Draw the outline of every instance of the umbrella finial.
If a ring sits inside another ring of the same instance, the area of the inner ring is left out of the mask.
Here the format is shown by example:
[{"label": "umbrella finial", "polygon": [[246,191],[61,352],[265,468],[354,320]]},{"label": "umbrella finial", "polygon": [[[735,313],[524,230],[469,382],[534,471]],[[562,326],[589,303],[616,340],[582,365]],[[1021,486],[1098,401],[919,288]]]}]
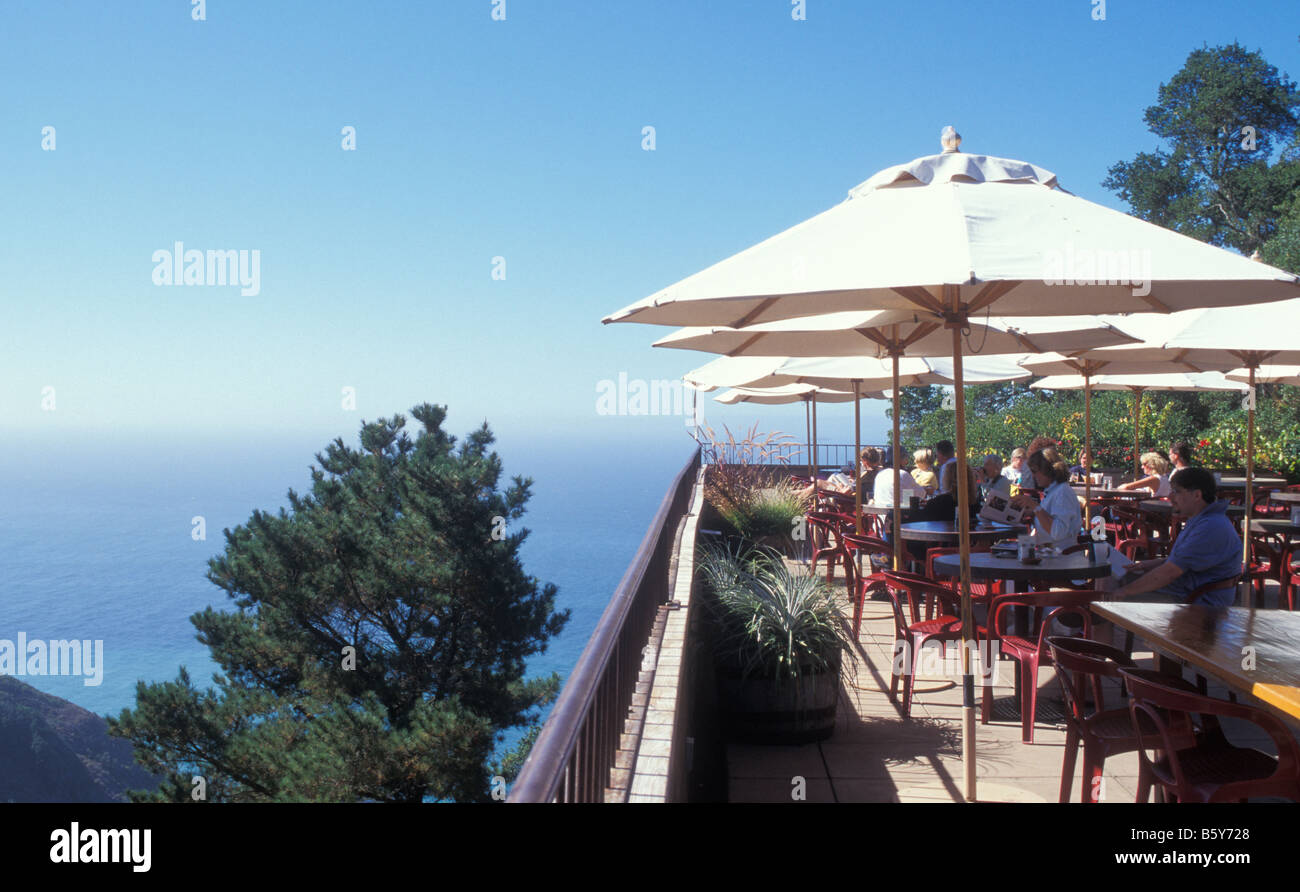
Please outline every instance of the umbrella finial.
[{"label": "umbrella finial", "polygon": [[958,152],[961,141],[961,137],[950,124],[943,129],[941,136],[941,143],[945,153]]},{"label": "umbrella finial", "polygon": [[1259,250],[1255,249],[1250,257],[1251,260],[1256,261],[1261,261],[1261,255]]}]

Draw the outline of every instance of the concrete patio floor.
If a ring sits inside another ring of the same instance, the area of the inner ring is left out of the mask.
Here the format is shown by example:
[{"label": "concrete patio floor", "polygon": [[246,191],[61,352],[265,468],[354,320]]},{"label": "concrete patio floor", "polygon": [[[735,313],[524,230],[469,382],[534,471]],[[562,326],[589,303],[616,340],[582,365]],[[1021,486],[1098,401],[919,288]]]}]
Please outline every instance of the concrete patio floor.
[{"label": "concrete patio floor", "polygon": [[[918,674],[910,718],[903,715],[901,683],[897,704],[888,697],[894,648],[894,625],[889,601],[866,601],[856,664],[845,666],[834,734],[824,742],[799,746],[727,745],[730,802],[963,802],[964,775],[961,753],[961,703],[959,649],[950,648],[951,675]],[[1038,713],[1033,744],[1022,743],[1019,707],[1012,688],[1018,662],[1000,660],[995,677],[993,718],[988,725],[977,724],[982,678],[976,677],[977,725],[977,797],[978,801],[1058,802],[1065,739],[1064,706],[1059,683],[1051,666],[1040,669]],[[1135,802],[1138,755],[1130,752],[1107,760],[1100,792],[1101,802]],[[1276,754],[1270,739],[1253,725],[1224,721],[1225,731],[1234,744],[1252,746]],[[1082,753],[1080,748],[1069,801],[1081,802]],[[1104,693],[1108,709],[1123,705],[1118,683],[1108,683]],[[1139,639],[1133,656],[1140,666],[1152,667],[1152,654]],[[1226,699],[1227,691],[1211,680],[1209,694]],[[838,592],[844,596],[844,584],[837,573]],[[1274,604],[1275,592],[1268,592],[1265,603]]]}]

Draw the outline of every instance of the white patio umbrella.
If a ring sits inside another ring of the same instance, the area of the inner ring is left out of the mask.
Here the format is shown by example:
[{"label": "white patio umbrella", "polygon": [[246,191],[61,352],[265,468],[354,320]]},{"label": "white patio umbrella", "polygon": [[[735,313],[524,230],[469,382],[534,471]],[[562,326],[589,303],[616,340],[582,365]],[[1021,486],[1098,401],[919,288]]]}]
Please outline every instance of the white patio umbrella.
[{"label": "white patio umbrella", "polygon": [[[1294,333],[1300,329],[1300,298],[1291,300],[1231,308],[1193,309],[1164,318],[1148,314],[1114,318],[1115,323],[1144,340],[1142,344],[1079,351],[1071,356],[1045,356],[1025,360],[1020,364],[1036,374],[1056,374],[1071,369],[1085,375],[1142,373],[1159,370],[1223,371],[1244,370],[1249,388],[1246,404],[1248,421],[1245,504],[1249,508],[1253,501],[1255,385],[1259,368],[1265,364],[1300,364],[1300,346]],[[1250,510],[1246,511],[1243,530],[1243,563],[1249,565]],[[1253,588],[1243,582],[1243,601],[1249,606],[1253,601]]]},{"label": "white patio umbrella", "polygon": [[[653,343],[657,347],[697,350],[732,357],[889,357],[894,342],[890,337],[890,325],[899,321],[897,312],[841,312],[779,320],[741,328],[721,326],[684,328]],[[1052,351],[1070,351],[1111,346],[1141,340],[1125,334],[1105,318],[1086,316],[971,319],[968,340],[976,346],[971,352],[982,355],[1037,354]],[[952,348],[951,337],[937,321],[908,322],[899,325],[901,345],[908,357],[949,357]]]},{"label": "white patio umbrella", "polygon": [[[1134,449],[1135,479],[1141,476],[1140,451],[1140,418],[1142,398],[1147,390],[1172,391],[1230,390],[1245,390],[1244,386],[1227,378],[1222,373],[1209,372],[1205,373],[1178,373],[1123,375],[1102,375],[1092,378],[1075,375],[1058,375],[1042,378],[1031,385],[1034,389],[1051,390],[1076,390],[1129,391],[1135,396],[1134,430]],[[1085,411],[1085,440],[1090,450],[1090,411]]]},{"label": "white patio umbrella", "polygon": [[[944,133],[945,152],[886,169],[852,190],[846,202],[607,317],[604,322],[632,321],[675,326],[724,325],[738,327],[786,318],[852,310],[900,310],[899,322],[932,321],[952,330],[959,470],[964,474],[966,452],[962,376],[962,328],[988,311],[1011,316],[1067,316],[1086,306],[1092,313],[1152,310],[1165,313],[1198,307],[1242,305],[1300,296],[1297,277],[1081,199],[1061,189],[1052,173],[1025,162],[957,152],[960,139],[950,127]],[[963,631],[963,744],[966,798],[976,799],[974,689],[969,655],[971,635],[968,489],[958,486]]]},{"label": "white patio umbrella", "polygon": [[[761,356],[820,357],[815,359],[792,359],[756,384],[775,385],[797,381],[844,389],[855,379],[864,387],[887,374],[893,375],[889,385],[894,392],[893,423],[894,487],[899,492],[901,472],[897,459],[901,450],[900,435],[899,386],[954,383],[951,336],[935,321],[881,322],[898,316],[892,312],[846,312],[781,320],[743,328],[712,327],[684,329],[658,341],[655,346],[721,352],[747,370],[762,370]],[[981,357],[1049,350],[1077,350],[1136,342],[1140,340],[1094,315],[973,320],[968,337]],[[965,381],[1004,381],[1031,377],[1012,361],[1000,358],[981,358],[978,363],[968,362],[963,369]],[[895,569],[901,569],[901,507],[894,505]],[[818,369],[825,357],[844,357],[838,364]],[[704,369],[729,370],[725,360],[716,360]],[[886,355],[893,368],[885,366]]]}]

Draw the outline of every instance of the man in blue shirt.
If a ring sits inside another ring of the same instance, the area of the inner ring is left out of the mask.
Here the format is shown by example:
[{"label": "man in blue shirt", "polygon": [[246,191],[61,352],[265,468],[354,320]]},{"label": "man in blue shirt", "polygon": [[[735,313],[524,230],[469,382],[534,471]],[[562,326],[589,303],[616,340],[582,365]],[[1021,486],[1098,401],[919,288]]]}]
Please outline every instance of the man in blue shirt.
[{"label": "man in blue shirt", "polygon": [[[1175,542],[1168,557],[1136,563],[1124,577],[1125,584],[1112,594],[1116,599],[1185,603],[1192,592],[1205,584],[1230,578],[1242,572],[1242,542],[1226,513],[1227,501],[1217,499],[1217,487],[1212,473],[1201,468],[1185,468],[1172,476],[1170,500],[1176,513],[1186,519],[1184,527]],[[1231,585],[1200,595],[1193,603],[1208,606],[1230,606],[1235,600],[1235,587]],[[1142,575],[1133,578],[1135,570]]]}]

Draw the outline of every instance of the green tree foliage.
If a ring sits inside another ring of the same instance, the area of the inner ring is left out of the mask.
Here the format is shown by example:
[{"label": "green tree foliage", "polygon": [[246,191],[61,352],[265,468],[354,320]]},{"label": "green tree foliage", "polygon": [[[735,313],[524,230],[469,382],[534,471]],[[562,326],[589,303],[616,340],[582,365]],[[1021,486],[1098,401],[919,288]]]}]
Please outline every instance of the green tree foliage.
[{"label": "green tree foliage", "polygon": [[[977,464],[981,455],[994,451],[1006,459],[1014,448],[1027,446],[1035,437],[1046,436],[1059,442],[1065,455],[1074,461],[1084,442],[1084,392],[1030,390],[1021,385],[976,385],[967,388],[967,441],[970,460]],[[1246,415],[1241,406],[1242,394],[1225,392],[1175,392],[1147,391],[1141,399],[1139,451],[1166,451],[1175,441],[1189,442],[1201,463],[1228,469],[1245,467]],[[1260,384],[1258,392],[1256,463],[1262,469],[1300,479],[1300,388]],[[1092,445],[1097,465],[1127,469],[1133,466],[1135,396],[1126,390],[1092,393]],[[911,410],[900,414],[905,452],[955,437],[955,411],[934,408],[925,399],[913,401]],[[1001,394],[991,396],[978,391],[1001,387]],[[1000,410],[979,407],[1000,402],[1007,408]]]},{"label": "green tree foliage", "polygon": [[290,510],[274,515],[256,510],[247,524],[226,532],[226,552],[210,562],[208,578],[227,593],[237,609],[227,613],[208,608],[190,618],[223,673],[214,676],[215,689],[198,690],[183,667],[176,682],[137,685],[137,707],[110,721],[111,733],[131,740],[143,765],[169,777],[161,792],[145,798],[189,801],[195,776],[204,777],[208,801],[357,801],[488,800],[491,771],[518,770],[518,752],[491,768],[488,761],[505,728],[529,726],[558,690],[558,677],[525,680],[525,661],[563,628],[569,612],[555,610],[556,589],[524,574],[518,553],[528,531],[505,528],[522,517],[532,481],[518,477],[500,492],[501,464],[486,424],[459,444],[442,430],[446,408],[424,404],[411,411],[423,428],[412,442],[401,415],[362,425],[359,450],[336,440],[316,459],[309,496],[289,491]]},{"label": "green tree foliage", "polygon": [[[1117,193],[1138,217],[1220,246],[1229,246],[1249,255],[1279,235],[1279,220],[1289,206],[1290,239],[1295,239],[1293,201],[1300,184],[1300,159],[1295,151],[1300,100],[1296,85],[1258,54],[1235,44],[1192,51],[1182,69],[1158,89],[1158,102],[1145,111],[1148,127],[1166,146],[1113,165],[1103,185]],[[1273,253],[1285,253],[1285,247],[1277,246]]]}]

